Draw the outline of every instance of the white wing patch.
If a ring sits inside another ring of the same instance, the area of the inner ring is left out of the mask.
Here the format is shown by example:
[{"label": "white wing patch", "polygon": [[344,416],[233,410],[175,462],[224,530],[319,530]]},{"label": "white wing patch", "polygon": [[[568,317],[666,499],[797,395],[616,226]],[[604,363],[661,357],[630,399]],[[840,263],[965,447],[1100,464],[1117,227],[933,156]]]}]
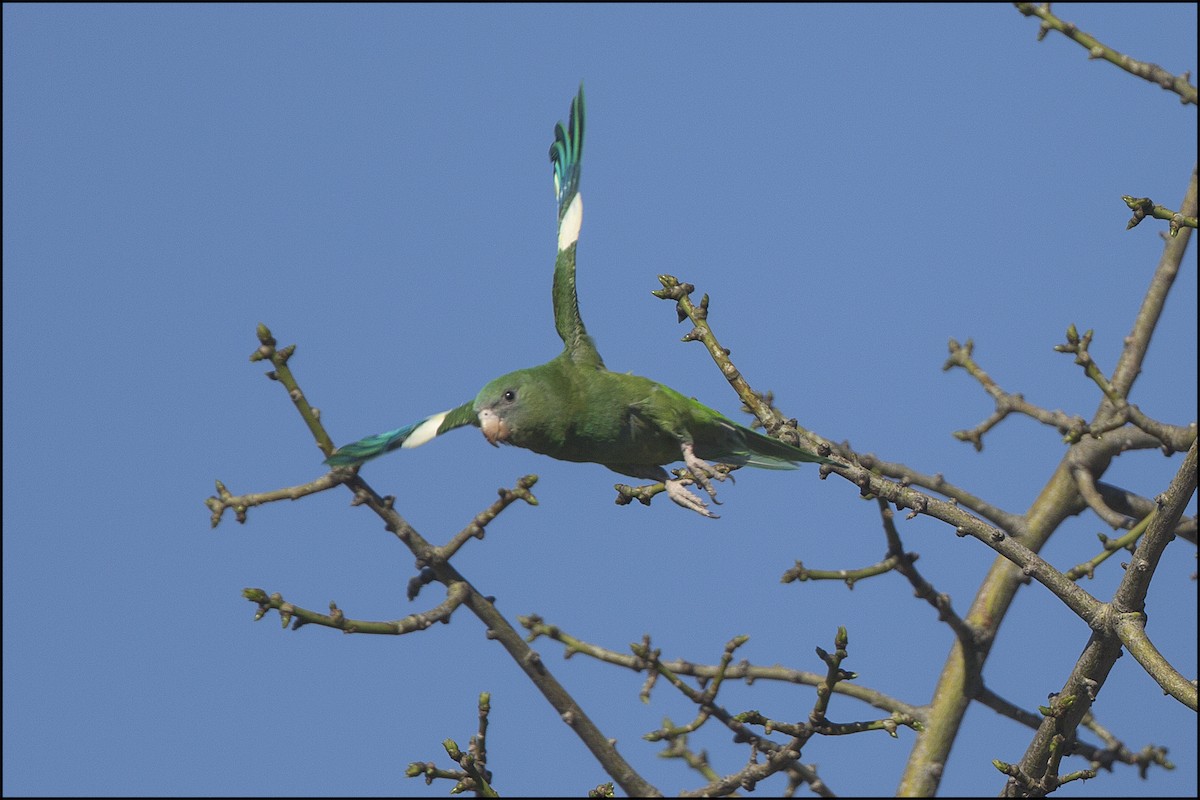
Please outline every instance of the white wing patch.
[{"label": "white wing patch", "polygon": [[437,436],[438,430],[449,412],[447,411],[429,417],[417,426],[401,446],[402,449],[409,449],[423,445]]},{"label": "white wing patch", "polygon": [[562,252],[578,241],[582,220],[582,199],[581,194],[577,193],[571,202],[559,226],[558,241],[558,251]]}]

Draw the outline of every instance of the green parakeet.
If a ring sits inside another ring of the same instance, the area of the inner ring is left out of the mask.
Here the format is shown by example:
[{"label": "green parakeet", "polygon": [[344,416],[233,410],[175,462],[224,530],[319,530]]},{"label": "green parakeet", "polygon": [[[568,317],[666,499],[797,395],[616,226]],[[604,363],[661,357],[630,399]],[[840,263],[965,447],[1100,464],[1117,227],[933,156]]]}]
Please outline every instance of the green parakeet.
[{"label": "green parakeet", "polygon": [[[416,447],[452,429],[470,425],[478,426],[489,443],[515,445],[565,461],[597,463],[623,475],[664,482],[669,497],[680,506],[714,518],[703,499],[685,488],[689,481],[700,485],[716,503],[712,481],[725,478],[706,461],[773,469],[793,469],[798,462],[836,463],[829,459],[766,436],[735,423],[718,412],[666,386],[643,377],[608,371],[580,317],[575,282],[577,242],[582,221],[582,200],[579,191],[580,165],[584,134],[584,99],[582,85],[570,108],[568,125],[558,122],[550,151],[558,208],[558,248],[552,290],[556,329],[564,344],[563,352],[545,364],[500,376],[483,387],[474,400],[406,426],[342,446],[324,462],[332,466],[354,466],[396,449]],[[672,478],[662,465],[683,460],[690,478]]]}]

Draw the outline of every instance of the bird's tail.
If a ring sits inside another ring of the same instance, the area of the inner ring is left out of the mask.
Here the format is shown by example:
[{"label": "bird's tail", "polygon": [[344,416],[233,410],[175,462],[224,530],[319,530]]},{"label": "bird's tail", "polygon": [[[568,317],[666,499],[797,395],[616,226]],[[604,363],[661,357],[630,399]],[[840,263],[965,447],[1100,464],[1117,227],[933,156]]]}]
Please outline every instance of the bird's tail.
[{"label": "bird's tail", "polygon": [[323,462],[330,466],[354,466],[400,448],[411,448],[419,446],[442,434],[459,427],[470,424],[478,426],[478,419],[473,408],[473,402],[468,402],[454,409],[430,416],[416,423],[394,430],[368,437],[339,448]]},{"label": "bird's tail", "polygon": [[582,218],[582,202],[579,193],[580,170],[584,133],[584,97],[582,84],[571,103],[568,122],[565,128],[561,121],[555,125],[555,140],[550,149],[549,154],[554,170],[555,192],[558,205],[559,239],[559,251],[564,250],[577,240]]},{"label": "bird's tail", "polygon": [[797,463],[804,462],[822,464],[834,464],[838,462],[757,432],[739,425],[740,430],[749,453],[743,463],[748,466],[770,469],[793,469]]}]

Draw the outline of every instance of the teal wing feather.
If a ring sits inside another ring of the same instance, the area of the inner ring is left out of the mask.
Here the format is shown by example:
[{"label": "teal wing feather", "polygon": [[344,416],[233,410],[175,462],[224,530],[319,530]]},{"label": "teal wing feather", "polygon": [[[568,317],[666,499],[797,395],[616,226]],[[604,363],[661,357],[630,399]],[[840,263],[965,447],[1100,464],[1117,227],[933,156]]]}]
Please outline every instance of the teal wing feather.
[{"label": "teal wing feather", "polygon": [[390,431],[367,437],[343,446],[334,452],[324,463],[330,466],[354,466],[400,448],[410,448],[418,446],[448,431],[470,424],[478,426],[479,422],[473,407],[473,402],[469,402],[454,409],[427,417],[415,423]]},{"label": "teal wing feather", "polygon": [[585,108],[582,84],[571,104],[568,122],[565,126],[560,120],[555,127],[555,138],[549,152],[554,172],[555,191],[558,209],[558,248],[553,279],[553,303],[556,329],[564,343],[564,351],[573,362],[592,368],[603,368],[603,362],[593,341],[587,333],[579,311],[576,284],[576,262],[577,242],[582,220],[582,199],[579,189],[585,122]]},{"label": "teal wing feather", "polygon": [[561,224],[571,202],[578,193],[579,187],[581,159],[584,135],[585,111],[583,89],[582,84],[570,107],[568,122],[566,128],[561,121],[555,124],[555,140],[550,149],[550,157],[554,170],[555,192],[558,205],[558,219]]}]

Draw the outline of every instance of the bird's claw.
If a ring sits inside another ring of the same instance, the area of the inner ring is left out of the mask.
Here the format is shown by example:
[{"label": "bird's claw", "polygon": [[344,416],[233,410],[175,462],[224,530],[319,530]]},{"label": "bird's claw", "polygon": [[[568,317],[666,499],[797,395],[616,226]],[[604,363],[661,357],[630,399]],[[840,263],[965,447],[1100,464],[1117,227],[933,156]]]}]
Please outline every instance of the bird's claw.
[{"label": "bird's claw", "polygon": [[715,519],[719,516],[710,511],[706,503],[698,496],[687,489],[684,482],[690,479],[669,479],[664,482],[665,488],[669,498],[678,505],[686,509],[694,511],[706,517]]}]

